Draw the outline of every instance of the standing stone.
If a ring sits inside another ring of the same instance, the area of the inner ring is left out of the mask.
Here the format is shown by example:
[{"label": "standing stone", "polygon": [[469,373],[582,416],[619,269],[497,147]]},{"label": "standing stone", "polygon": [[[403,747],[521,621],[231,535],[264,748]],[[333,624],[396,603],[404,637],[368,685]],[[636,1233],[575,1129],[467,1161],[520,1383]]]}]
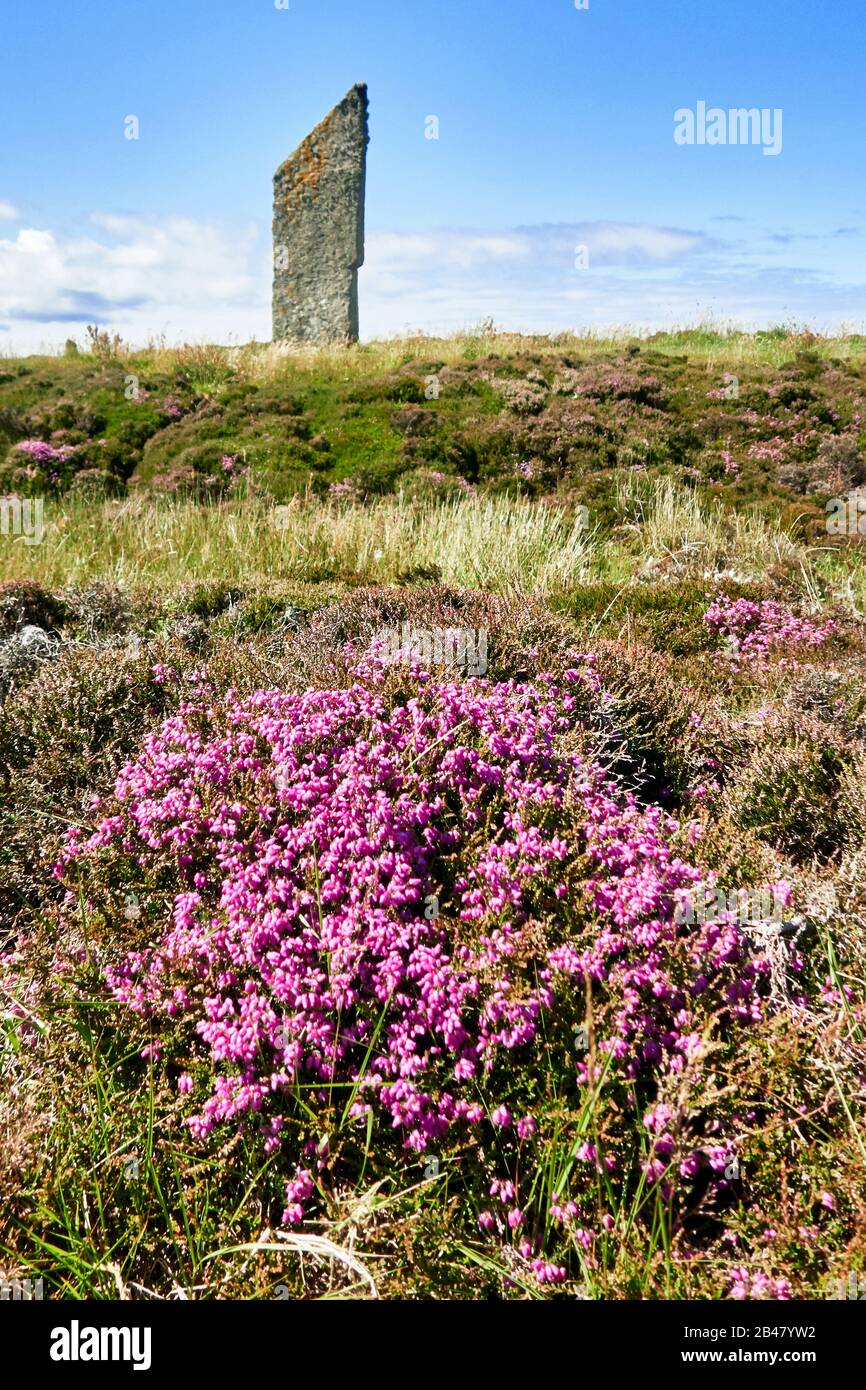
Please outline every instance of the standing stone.
[{"label": "standing stone", "polygon": [[358,302],[358,269],[364,260],[364,214],[366,150],[369,141],[367,87],[359,83],[343,99],[278,169],[274,177],[273,243],[275,249],[272,311],[274,340],[288,339],[314,343],[357,340],[359,333]]}]

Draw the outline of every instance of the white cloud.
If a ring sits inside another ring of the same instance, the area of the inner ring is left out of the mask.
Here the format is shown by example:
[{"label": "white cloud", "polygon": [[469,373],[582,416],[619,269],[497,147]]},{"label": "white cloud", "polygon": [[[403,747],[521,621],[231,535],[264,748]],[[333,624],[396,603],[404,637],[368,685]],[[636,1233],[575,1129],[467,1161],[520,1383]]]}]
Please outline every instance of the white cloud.
[{"label": "white cloud", "polygon": [[181,217],[163,219],[97,214],[90,219],[103,235],[60,236],[47,229],[21,228],[14,239],[0,239],[0,320],[9,330],[9,339],[20,351],[61,342],[91,321],[106,325],[130,341],[142,342],[163,332],[171,341],[268,337],[269,299],[267,251],[255,226],[228,227]]},{"label": "white cloud", "polygon": [[724,242],[697,230],[608,221],[518,227],[502,233],[445,231],[422,236],[373,236],[360,280],[361,325],[366,335],[454,331],[491,316],[501,327],[527,331],[554,331],[582,326],[602,330],[616,326],[642,331],[694,323],[710,317],[756,328],[791,318],[825,328],[866,319],[866,288],[859,263],[820,248],[811,267],[784,264],[778,247],[771,254],[753,240]]},{"label": "white cloud", "polygon": [[0,200],[0,222],[9,222],[18,220],[20,215],[18,211],[14,205],[8,202]]},{"label": "white cloud", "polygon": [[616,258],[641,257],[654,262],[670,262],[699,250],[707,244],[703,234],[647,225],[637,225],[613,223],[599,223],[587,228],[587,241],[591,249],[595,246],[597,253],[612,261]]},{"label": "white cloud", "polygon": [[710,245],[703,233],[647,225],[609,222],[594,222],[517,228],[510,232],[446,230],[426,234],[374,233],[368,237],[365,266],[376,273],[428,267],[470,269],[540,262],[572,264],[576,245],[586,245],[596,263],[619,264],[672,262]]},{"label": "white cloud", "polygon": [[424,235],[389,232],[373,233],[368,236],[365,251],[365,268],[376,273],[405,269],[420,269],[426,266],[456,267],[465,270],[495,262],[523,260],[531,254],[531,242],[528,237],[507,233],[460,232],[447,230]]},{"label": "white cloud", "polygon": [[[576,326],[654,328],[693,322],[710,314],[756,326],[793,317],[823,327],[866,319],[866,289],[862,282],[858,245],[850,246],[848,264],[817,247],[813,264],[786,264],[787,251],[754,241],[718,241],[698,230],[606,221],[496,229],[445,229],[421,232],[370,231],[360,281],[361,325],[365,339],[419,329],[432,333],[453,331],[491,316],[504,327],[548,332]],[[156,218],[97,211],[82,235],[63,235],[47,228],[19,227],[15,237],[0,238],[0,331],[5,350],[25,351],[60,347],[69,335],[82,340],[84,325],[94,321],[138,345],[163,334],[169,342],[267,340],[270,335],[270,232],[248,223],[237,226],[183,217]],[[576,265],[576,248],[587,248],[588,267]]]}]

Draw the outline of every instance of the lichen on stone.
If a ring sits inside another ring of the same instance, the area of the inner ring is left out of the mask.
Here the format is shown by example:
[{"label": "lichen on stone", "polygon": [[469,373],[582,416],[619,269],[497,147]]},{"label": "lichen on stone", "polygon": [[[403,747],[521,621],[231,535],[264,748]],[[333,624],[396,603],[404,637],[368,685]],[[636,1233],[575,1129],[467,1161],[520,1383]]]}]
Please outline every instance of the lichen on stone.
[{"label": "lichen on stone", "polygon": [[273,339],[320,343],[356,340],[359,334],[358,309],[358,270],[364,259],[364,203],[367,145],[369,141],[367,88],[359,83],[347,95],[276,170],[274,180],[273,242],[274,246]]}]

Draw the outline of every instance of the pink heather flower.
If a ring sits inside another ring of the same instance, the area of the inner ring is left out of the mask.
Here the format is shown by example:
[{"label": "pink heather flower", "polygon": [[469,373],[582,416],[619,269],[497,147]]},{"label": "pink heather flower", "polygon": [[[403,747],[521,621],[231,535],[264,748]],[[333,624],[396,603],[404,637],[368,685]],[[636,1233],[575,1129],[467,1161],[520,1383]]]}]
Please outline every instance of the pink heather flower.
[{"label": "pink heather flower", "polygon": [[163,663],[157,663],[152,667],[153,683],[161,686],[167,682],[177,683],[179,678],[175,670]]},{"label": "pink heather flower", "polygon": [[193,1081],[191,1077],[188,1073],[184,1072],[179,1075],[177,1079],[177,1089],[182,1094],[190,1092],[193,1088]]},{"label": "pink heather flower", "polygon": [[496,1224],[496,1220],[492,1212],[486,1210],[479,1213],[478,1218],[478,1226],[484,1232],[490,1232],[495,1229]]},{"label": "pink heather flower", "polygon": [[[760,986],[766,964],[734,923],[684,927],[675,920],[674,903],[706,876],[673,851],[674,822],[656,807],[643,807],[578,748],[586,690],[602,695],[597,670],[577,654],[569,671],[519,683],[445,680],[418,669],[410,696],[383,698],[383,663],[352,657],[351,680],[339,688],[235,693],[183,681],[165,664],[154,667],[154,682],[176,684],[184,702],[142,741],[88,829],[70,832],[55,871],[61,890],[76,891],[57,909],[76,923],[78,893],[98,900],[108,871],[169,895],[169,909],[146,944],[104,970],[111,998],[145,1019],[174,1063],[178,1020],[197,1037],[195,1110],[185,1121],[197,1142],[244,1130],[315,1171],[324,1156],[302,1150],[293,1125],[277,1125],[302,1083],[312,1104],[326,1105],[333,1087],[358,1088],[349,1114],[420,1154],[483,1123],[477,1077],[508,1078],[545,1035],[546,1022],[556,1010],[575,1025],[583,1016],[585,983],[602,983],[611,1004],[597,1042],[604,1099],[652,1086],[652,1094],[673,1094],[691,1057],[697,1059],[708,1016],[720,1020],[731,1035],[761,1020]],[[582,881],[596,924],[590,939],[557,935],[555,944],[537,943],[537,924],[556,902],[553,889],[586,863]],[[554,1215],[586,1250],[595,1237],[575,1223],[586,1220],[599,1154],[588,1139],[579,1146],[572,1191]],[[497,1176],[490,1195],[512,1231],[537,1224],[535,1207],[517,1208],[514,1181]],[[298,1225],[318,1198],[309,1170],[302,1167],[286,1187],[285,1222]],[[709,1181],[720,1189],[732,1150],[722,1126],[712,1133]],[[651,1143],[670,1149],[666,1107],[656,1104],[647,1117]],[[432,885],[449,882],[448,911],[429,919],[423,910]],[[499,1104],[491,1119],[503,1132],[515,1125],[509,1106]],[[652,1152],[653,1171],[672,1182],[678,1174]],[[528,1113],[515,1122],[518,1139],[537,1132]],[[581,1057],[574,1068],[585,1080],[590,1062]]]},{"label": "pink heather flower", "polygon": [[18,452],[22,453],[31,458],[42,468],[66,461],[74,451],[71,446],[54,447],[41,440],[23,440],[14,445]]},{"label": "pink heather flower", "polygon": [[679,1168],[680,1175],[684,1178],[689,1179],[693,1178],[700,1170],[702,1166],[702,1158],[699,1152],[695,1152],[690,1155],[680,1163]]},{"label": "pink heather flower", "polygon": [[354,497],[356,493],[356,489],[354,483],[349,481],[330,483],[328,491],[328,496],[333,499],[348,499]]},{"label": "pink heather flower", "polygon": [[836,631],[835,625],[831,620],[819,625],[806,618],[796,616],[775,600],[754,601],[745,599],[733,600],[721,593],[716,595],[704,616],[705,625],[731,645],[734,663],[745,661],[765,662],[777,650],[793,646],[820,646]]},{"label": "pink heather flower", "polygon": [[658,1134],[665,1129],[673,1117],[673,1112],[667,1104],[660,1104],[644,1116],[643,1123],[653,1134]]},{"label": "pink heather flower", "polygon": [[555,1283],[563,1283],[567,1278],[567,1271],[563,1266],[554,1264],[539,1258],[532,1262],[532,1269],[538,1284]]},{"label": "pink heather flower", "polygon": [[836,1207],[835,1201],[832,1195],[828,1192],[825,1191],[820,1194],[820,1202],[823,1207],[831,1211],[835,1211]]},{"label": "pink heather flower", "polygon": [[732,1273],[728,1298],[738,1301],[772,1299],[783,1301],[791,1300],[790,1285],[786,1279],[770,1279],[762,1270],[752,1273],[745,1267],[736,1267]]},{"label": "pink heather flower", "polygon": [[790,906],[793,895],[793,891],[792,886],[788,880],[779,879],[772,882],[768,885],[768,890],[776,902],[782,907],[786,907]]}]

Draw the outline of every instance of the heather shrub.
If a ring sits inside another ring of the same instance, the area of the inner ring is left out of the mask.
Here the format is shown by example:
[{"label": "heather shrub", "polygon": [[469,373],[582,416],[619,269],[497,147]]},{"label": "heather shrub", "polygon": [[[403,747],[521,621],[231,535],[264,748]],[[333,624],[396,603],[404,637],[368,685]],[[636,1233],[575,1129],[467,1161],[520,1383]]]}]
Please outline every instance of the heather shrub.
[{"label": "heather shrub", "polygon": [[798,717],[769,714],[761,723],[750,756],[729,782],[725,794],[725,804],[736,822],[800,862],[816,857],[824,861],[838,854],[851,837],[852,828],[842,791],[844,774],[850,769],[854,755],[848,742],[828,725],[804,714]]},{"label": "heather shrub", "polygon": [[406,458],[396,457],[392,458],[378,458],[360,463],[355,469],[351,481],[358,494],[363,498],[381,496],[394,490],[402,474],[410,465]]},{"label": "heather shrub", "polygon": [[220,615],[238,603],[243,598],[243,591],[237,587],[218,582],[196,585],[183,602],[183,607],[191,614],[202,619],[211,619]]},{"label": "heather shrub", "polygon": [[[335,1175],[363,1160],[385,1172],[389,1153],[476,1151],[457,1188],[461,1211],[540,1283],[562,1281],[591,1261],[614,1228],[613,1191],[629,1190],[649,1213],[660,1202],[678,1230],[687,1230],[696,1203],[725,1206],[735,1154],[730,1104],[715,1093],[704,1063],[760,1019],[767,966],[729,919],[683,931],[675,905],[701,874],[670,851],[674,822],[619,793],[581,749],[579,710],[599,684],[591,662],[521,683],[443,682],[415,672],[410,694],[373,660],[358,665],[342,690],[219,696],[204,679],[121,772],[92,832],[70,831],[58,871],[68,890],[58,970],[75,961],[82,899],[120,1026],[177,1090],[185,1124],[197,1144],[222,1143],[239,1125],[286,1174],[283,1223],[296,1224],[319,1210]],[[161,688],[177,681],[174,671],[158,665],[154,679]],[[121,905],[133,891],[141,913],[130,922]],[[547,1179],[538,1165],[544,1153],[557,1155]]]},{"label": "heather shrub", "polygon": [[141,591],[133,593],[112,583],[99,582],[70,588],[63,594],[70,613],[69,626],[72,635],[78,640],[90,644],[126,635],[135,623],[143,630],[150,630],[159,621],[161,605],[157,597]]},{"label": "heather shrub", "polygon": [[735,889],[746,885],[768,883],[791,877],[793,867],[788,859],[752,829],[747,829],[724,811],[720,814],[714,797],[699,799],[692,809],[690,819],[674,839],[684,854],[690,850],[699,855],[702,866],[714,874],[723,890]]},{"label": "heather shrub", "polygon": [[105,582],[68,586],[60,592],[52,592],[30,579],[0,584],[0,637],[7,637],[24,628],[33,625],[67,640],[95,644],[105,639],[125,635],[133,623],[149,631],[159,622],[162,606],[158,598],[143,591],[133,592]]},{"label": "heather shrub", "polygon": [[520,378],[494,377],[489,381],[493,389],[502,399],[507,409],[518,415],[533,415],[538,413],[544,405],[548,394],[542,378],[542,383]]},{"label": "heather shrub", "polygon": [[[782,328],[758,337],[703,329],[626,344],[570,335],[528,341],[483,325],[472,337],[315,350],[193,348],[0,363],[0,484],[46,497],[47,544],[0,546],[11,584],[0,595],[0,1279],[24,1269],[58,1297],[320,1297],[817,1298],[865,1267],[864,1210],[866,899],[864,577],[857,535],[828,536],[822,499],[855,490],[863,465],[864,338],[827,342]],[[126,370],[136,372],[146,398],[124,398]]]},{"label": "heather shrub", "polygon": [[[454,629],[486,632],[487,674],[493,679],[526,679],[539,662],[549,669],[561,670],[573,656],[579,639],[569,621],[554,616],[538,601],[486,595],[429,583],[422,589],[360,589],[350,597],[314,612],[292,637],[284,665],[273,671],[283,685],[346,683],[353,654],[369,652],[376,637],[385,629],[398,630],[404,623],[424,629]],[[598,665],[601,686],[583,689],[581,714],[598,759],[645,800],[661,799],[673,806],[704,769],[706,738],[700,737],[695,695],[687,692],[675,663],[635,644],[629,647],[603,641],[589,643]]]},{"label": "heather shrub", "polygon": [[[727,1266],[721,1293],[730,1298],[827,1298],[834,1277],[844,1283],[851,1269],[864,1269],[864,1253],[857,1238],[849,1239],[862,1220],[863,1164],[856,1137],[866,1118],[859,1083],[866,1057],[862,1040],[862,1010],[851,1005],[852,992],[833,968],[812,1008],[796,1003],[770,1014],[762,1027],[741,1035],[736,1062],[720,1070],[717,1083],[736,1086],[744,1102],[739,1110],[740,1138],[738,1167],[743,1200],[724,1211],[724,1231],[711,1248],[716,1261]],[[692,1296],[699,1296],[707,1271],[693,1270]],[[821,957],[821,942],[813,933],[808,943],[808,953]],[[827,1087],[827,1067],[831,1067],[836,1083]],[[805,954],[807,941],[801,936],[797,947]]]},{"label": "heather shrub", "polygon": [[513,421],[486,417],[473,417],[464,427],[452,431],[448,438],[445,461],[448,467],[474,485],[481,479],[495,479],[504,472],[510,474],[516,462],[523,456],[520,437],[516,436]]},{"label": "heather shrub", "polygon": [[[155,495],[171,497],[191,497],[202,500],[202,488],[198,476],[190,465],[173,464],[152,478],[150,485]],[[134,492],[140,490],[144,479],[135,476],[129,485]]]},{"label": "heather shrub", "polygon": [[[23,415],[19,408],[7,405],[0,408],[0,442],[5,450],[12,443],[26,435],[28,431]],[[13,380],[13,376],[4,372],[0,372],[0,385]]]},{"label": "heather shrub", "polygon": [[18,441],[8,452],[0,465],[0,491],[22,496],[39,496],[62,491],[73,471],[74,448],[70,445],[53,446],[40,439],[33,438]]},{"label": "heather shrub", "polygon": [[115,437],[117,441],[127,452],[128,459],[137,461],[141,456],[141,451],[146,444],[159,430],[169,417],[152,410],[139,408],[133,418],[127,418],[120,423]]},{"label": "heather shrub", "polygon": [[122,759],[128,756],[144,729],[165,709],[173,688],[163,691],[152,683],[151,668],[155,655],[171,652],[176,659],[184,655],[180,644],[163,643],[141,644],[137,650],[123,647],[68,647],[42,676],[38,684],[15,693],[4,704],[0,718],[0,764],[8,785],[13,774],[30,769],[38,778],[42,791],[60,794],[90,788],[114,772]]},{"label": "heather shrub", "polygon": [[308,624],[291,638],[286,674],[294,684],[301,679],[312,685],[346,683],[353,653],[369,652],[374,639],[385,628],[396,628],[405,622],[426,628],[466,628],[487,631],[487,674],[491,679],[526,678],[537,659],[550,669],[561,667],[575,647],[575,633],[567,622],[552,615],[541,602],[529,598],[517,600],[428,582],[423,588],[363,587],[344,599],[312,613]]},{"label": "heather shrub", "polygon": [[266,593],[255,593],[244,598],[237,615],[237,630],[243,634],[270,633],[283,633],[296,630],[303,626],[307,618],[306,611],[299,605],[289,601],[285,595]]},{"label": "heather shrub", "polygon": [[109,497],[118,495],[120,488],[117,480],[109,472],[96,468],[84,468],[76,474],[71,483],[70,490],[73,494],[91,500],[99,500]]},{"label": "heather shrub", "polygon": [[422,502],[437,499],[455,498],[466,492],[469,486],[463,478],[432,468],[419,467],[402,474],[400,480],[400,495],[408,502]]},{"label": "heather shrub", "polygon": [[706,627],[728,644],[732,660],[736,662],[762,662],[777,654],[819,647],[835,633],[833,621],[818,622],[793,613],[781,603],[770,599],[755,601],[745,598],[733,598],[721,592],[713,600],[704,617]]},{"label": "heather shrub", "polygon": [[426,398],[424,382],[413,374],[394,374],[379,381],[355,385],[347,392],[346,399],[356,403],[367,403],[381,401],[414,404],[423,404]]},{"label": "heather shrub", "polygon": [[396,412],[390,418],[390,426],[396,433],[411,437],[428,435],[436,431],[440,422],[437,412],[432,407],[408,406]]},{"label": "heather shrub", "polygon": [[199,492],[203,497],[220,494],[228,490],[232,480],[226,474],[223,461],[227,454],[227,446],[220,442],[206,443],[202,442],[190,445],[179,453],[172,462],[172,466],[181,471],[191,469]]},{"label": "heather shrub", "polygon": [[120,765],[131,755],[143,732],[164,714],[175,694],[172,686],[164,690],[153,685],[151,667],[155,654],[170,652],[176,660],[183,654],[179,644],[157,644],[134,655],[128,649],[72,647],[61,651],[55,662],[40,665],[38,677],[8,697],[0,710],[0,822],[2,829],[0,900],[6,926],[40,907],[50,889],[50,868],[68,825],[89,822],[90,804],[96,787],[108,788]]},{"label": "heather shrub", "polygon": [[841,488],[858,487],[866,483],[866,461],[858,435],[845,434],[824,439],[819,447],[817,456],[819,464],[825,468],[831,483]]},{"label": "heather shrub", "polygon": [[834,661],[833,668],[817,667],[807,668],[796,675],[783,695],[784,705],[793,711],[809,714],[832,726],[849,740],[864,741],[866,737],[866,684],[861,653],[856,649],[859,644],[857,632],[850,635],[851,652],[845,659]]},{"label": "heather shrub", "polygon": [[609,581],[583,585],[563,601],[562,607],[579,625],[585,641],[595,636],[628,638],[673,657],[686,657],[712,650],[716,643],[703,622],[706,605],[706,585],[701,581],[690,579],[677,581],[665,580],[653,584],[639,583],[619,584]]},{"label": "heather shrub", "polygon": [[601,401],[629,402],[662,410],[667,406],[667,393],[663,384],[657,377],[622,362],[608,363],[587,364],[575,377],[573,394],[577,397]]},{"label": "heather shrub", "polygon": [[138,476],[148,482],[160,474],[171,470],[180,456],[188,450],[204,444],[222,452],[228,433],[222,412],[216,404],[210,404],[193,414],[172,422],[145,444]]},{"label": "heather shrub", "polygon": [[0,636],[5,637],[28,625],[34,625],[50,631],[59,630],[68,619],[70,612],[65,601],[31,580],[17,580],[0,584]]},{"label": "heather shrub", "polygon": [[702,719],[697,707],[703,708],[694,691],[684,686],[675,661],[641,645],[605,641],[593,643],[596,667],[605,697],[594,715],[594,725],[604,740],[599,756],[621,783],[631,788],[641,799],[674,806],[703,772],[705,763],[704,739],[700,733]]},{"label": "heather shrub", "polygon": [[862,747],[853,751],[853,755],[842,770],[839,787],[839,817],[846,828],[845,843],[853,851],[862,853],[866,848],[866,752]]}]

